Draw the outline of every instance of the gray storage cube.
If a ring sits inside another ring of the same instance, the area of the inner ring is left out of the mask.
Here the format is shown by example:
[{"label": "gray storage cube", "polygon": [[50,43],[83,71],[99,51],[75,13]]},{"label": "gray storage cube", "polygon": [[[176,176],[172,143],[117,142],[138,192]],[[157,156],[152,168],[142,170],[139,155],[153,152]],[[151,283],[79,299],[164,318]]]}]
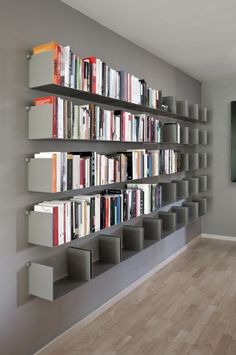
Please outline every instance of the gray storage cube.
[{"label": "gray storage cube", "polygon": [[199,168],[199,154],[197,153],[190,153],[189,156],[189,170],[195,170]]},{"label": "gray storage cube", "polygon": [[123,226],[123,238],[122,236],[123,242],[123,248],[129,250],[137,250],[141,251],[143,249],[144,243],[144,228],[135,226],[131,226],[127,225],[128,226]]},{"label": "gray storage cube", "polygon": [[178,143],[177,140],[177,129],[176,124],[168,123],[169,124],[164,124],[162,127],[162,133],[163,143]]},{"label": "gray storage cube", "polygon": [[205,106],[204,108],[201,108],[200,111],[200,121],[205,122],[209,121],[208,120],[208,110]]},{"label": "gray storage cube", "polygon": [[176,103],[176,97],[174,96],[167,96],[163,97],[163,104],[167,105],[168,106],[168,110],[172,113],[176,113],[177,112]]},{"label": "gray storage cube", "polygon": [[117,264],[115,263],[120,263],[121,259],[121,238],[119,237],[113,236],[101,235],[98,237],[99,249],[99,257],[100,261],[107,263],[112,263]]},{"label": "gray storage cube", "polygon": [[189,195],[189,184],[188,180],[175,180],[173,181],[176,185],[177,191],[177,200],[184,198],[187,198]]},{"label": "gray storage cube", "polygon": [[176,183],[174,182],[167,182],[165,183],[160,183],[160,186],[162,186],[162,202],[163,204],[167,204],[173,202],[175,202],[177,199],[177,190]]},{"label": "gray storage cube", "polygon": [[198,177],[199,181],[199,192],[206,192],[208,188],[208,182],[207,184],[208,177],[205,175],[201,176]]},{"label": "gray storage cube", "polygon": [[47,105],[32,106],[29,111],[29,131],[28,138],[31,139],[52,139],[53,137],[53,131],[52,133],[53,125],[53,105],[51,104],[45,104]]},{"label": "gray storage cube", "polygon": [[147,217],[143,218],[144,237],[145,239],[156,240],[161,240],[162,236],[162,220],[157,218],[152,218]]},{"label": "gray storage cube", "polygon": [[29,243],[46,247],[53,247],[53,216],[51,213],[47,213],[32,211],[30,211],[28,217],[28,239]]},{"label": "gray storage cube", "polygon": [[196,202],[187,201],[183,202],[182,206],[187,207],[188,207],[188,212],[189,222],[190,222],[197,219],[199,216],[199,204]]},{"label": "gray storage cube", "polygon": [[203,145],[207,145],[208,143],[208,134],[207,130],[200,130],[199,133],[199,144]]},{"label": "gray storage cube", "polygon": [[190,177],[192,178],[188,178],[184,179],[184,180],[188,181],[189,191],[189,196],[191,196],[195,195],[199,193],[199,179],[196,177]]},{"label": "gray storage cube", "polygon": [[207,168],[208,163],[207,160],[208,160],[207,153],[199,153],[199,168]]},{"label": "gray storage cube", "polygon": [[183,206],[173,206],[171,209],[172,212],[176,213],[177,226],[178,225],[187,225],[188,223],[188,208]]},{"label": "gray storage cube", "polygon": [[38,87],[50,84],[53,84],[54,74],[54,61],[53,57],[54,55],[53,51],[50,51],[42,53],[36,55],[32,55],[31,59],[29,61],[29,87],[31,88]]},{"label": "gray storage cube", "polygon": [[177,108],[177,114],[182,115],[180,116],[188,117],[189,115],[189,109],[188,100],[180,100],[176,102]]},{"label": "gray storage cube", "polygon": [[189,169],[189,153],[182,153],[181,156],[181,170],[184,171],[188,171]]},{"label": "gray storage cube", "polygon": [[93,251],[75,247],[69,247],[67,250],[67,260],[68,272],[69,276],[73,277],[73,278],[82,280],[87,281],[91,279],[92,277],[92,252]]},{"label": "gray storage cube", "polygon": [[189,117],[190,117],[196,120],[199,120],[199,105],[197,104],[192,104],[194,105],[189,105]]},{"label": "gray storage cube", "polygon": [[52,192],[53,174],[53,164],[52,159],[35,159],[33,158],[29,160],[28,165],[28,191],[41,192],[46,192],[50,193]]},{"label": "gray storage cube", "polygon": [[198,128],[193,128],[189,129],[189,144],[194,145],[198,145],[199,143],[199,132]]},{"label": "gray storage cube", "polygon": [[163,211],[159,211],[161,212],[158,212],[158,219],[159,217],[162,221],[162,225],[163,231],[168,232],[174,232],[176,229],[176,222],[177,224],[176,217],[176,213]]},{"label": "gray storage cube", "polygon": [[189,127],[181,127],[180,130],[180,143],[183,144],[189,144]]},{"label": "gray storage cube", "polygon": [[202,216],[206,214],[207,212],[207,198],[201,197],[197,198],[192,199],[193,202],[197,202],[198,204],[199,216]]}]

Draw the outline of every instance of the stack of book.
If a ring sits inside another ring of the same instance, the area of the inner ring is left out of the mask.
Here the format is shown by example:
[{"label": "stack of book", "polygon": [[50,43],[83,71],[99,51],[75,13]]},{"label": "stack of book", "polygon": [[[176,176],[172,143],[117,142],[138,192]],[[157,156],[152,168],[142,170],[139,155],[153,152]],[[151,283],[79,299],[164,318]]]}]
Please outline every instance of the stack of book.
[{"label": "stack of book", "polygon": [[83,188],[93,186],[97,186],[122,182],[129,180],[133,180],[166,174],[172,174],[180,171],[180,153],[173,150],[152,150],[148,151],[141,149],[139,150],[129,150],[120,153],[106,154],[100,154],[96,152],[75,152],[71,153],[63,152],[41,152],[34,155],[34,159],[43,159],[51,162],[51,192],[58,192]]},{"label": "stack of book", "polygon": [[162,201],[161,187],[157,184],[129,184],[126,189],[116,190],[106,190],[98,194],[88,195],[79,195],[74,197],[69,200],[45,201],[34,206],[34,211],[45,213],[50,213],[52,216],[52,230],[53,246],[61,245],[69,242],[73,239],[79,238],[103,229],[123,222],[132,218],[140,216],[143,214],[149,213],[161,207]]},{"label": "stack of book", "polygon": [[145,105],[156,109],[162,107],[162,95],[160,90],[149,88],[145,80],[137,77],[127,72],[113,69],[100,59],[93,56],[84,58],[82,58],[74,54],[69,46],[63,46],[55,42],[51,42],[33,47],[33,55],[38,55],[42,53],[50,51],[53,53],[54,67],[53,83],[56,84],[92,93],[126,101],[132,103]]}]

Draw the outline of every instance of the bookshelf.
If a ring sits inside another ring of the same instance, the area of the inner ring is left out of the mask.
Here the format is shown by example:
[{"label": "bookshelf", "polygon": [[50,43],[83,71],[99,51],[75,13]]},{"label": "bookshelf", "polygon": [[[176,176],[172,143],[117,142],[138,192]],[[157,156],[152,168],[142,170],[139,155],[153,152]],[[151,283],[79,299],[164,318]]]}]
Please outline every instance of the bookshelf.
[{"label": "bookshelf", "polygon": [[[56,84],[53,79],[54,73],[54,62],[53,53],[49,51],[40,54],[29,56],[29,87],[38,91],[65,98],[82,100],[84,102],[128,111],[137,114],[146,114],[158,119],[163,119],[165,123],[161,127],[161,139],[153,141],[138,140],[106,139],[54,138],[53,133],[54,107],[50,105],[28,107],[29,125],[28,138],[32,140],[41,140],[66,142],[74,141],[83,142],[120,143],[122,148],[122,143],[135,143],[141,150],[146,144],[159,149],[163,145],[170,147],[185,147],[194,151],[183,152],[179,149],[180,169],[172,173],[147,176],[103,184],[97,184],[59,191],[52,191],[53,172],[51,159],[45,159],[27,158],[28,172],[28,190],[33,192],[50,193],[60,193],[63,202],[63,192],[77,192],[83,189],[83,194],[89,187],[97,187],[99,191],[105,186],[115,188],[116,184],[139,183],[148,183],[150,177],[164,177],[180,173],[188,173],[196,175],[170,181],[158,183],[162,190],[162,206],[147,214],[143,214],[118,223],[122,229],[122,235],[103,235],[104,231],[112,233],[112,229],[116,223],[108,227],[87,233],[83,237],[94,234],[97,248],[95,253],[85,241],[82,248],[75,244],[79,238],[65,242],[66,248],[67,276],[58,277],[54,266],[49,263],[28,262],[29,280],[29,294],[51,301],[55,300],[73,290],[98,277],[112,268],[141,252],[145,249],[171,235],[179,229],[195,221],[201,216],[207,213],[207,198],[201,195],[208,190],[208,176],[204,175],[198,176],[198,170],[208,168],[208,155],[204,152],[197,152],[196,147],[200,145],[205,147],[208,143],[208,132],[199,125],[207,123],[207,108],[201,108],[196,104],[189,104],[187,100],[179,100],[174,96],[167,96],[162,98],[163,104],[168,106],[168,110],[160,108],[153,108],[148,106]],[[53,214],[29,210],[28,217],[29,244],[51,248],[55,248],[52,233],[54,226]],[[183,205],[175,205],[176,201]],[[135,225],[130,225],[130,221]]]},{"label": "bookshelf", "polygon": [[94,249],[93,251],[85,244],[83,248],[75,247],[67,247],[67,266],[68,274],[60,279],[55,279],[55,271],[53,266],[49,264],[41,264],[34,262],[28,262],[27,266],[29,270],[29,294],[51,301],[58,299],[74,289],[82,286],[87,282],[89,282],[111,269],[121,262],[123,262],[141,252],[146,248],[150,247],[155,243],[162,243],[162,240],[170,236],[177,230],[191,223],[201,216],[207,213],[207,198],[201,197],[191,200],[184,201],[181,206],[172,206],[169,211],[161,211],[155,212],[149,217],[145,216],[142,220],[142,227],[138,226],[124,225],[122,229],[122,235],[99,235],[97,239],[98,258],[93,260]]}]

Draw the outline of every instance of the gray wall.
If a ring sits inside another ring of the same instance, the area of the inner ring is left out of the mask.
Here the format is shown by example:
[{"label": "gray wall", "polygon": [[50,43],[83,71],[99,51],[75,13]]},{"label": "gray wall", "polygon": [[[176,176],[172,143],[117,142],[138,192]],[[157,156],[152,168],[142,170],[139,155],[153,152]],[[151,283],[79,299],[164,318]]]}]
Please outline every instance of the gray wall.
[{"label": "gray wall", "polygon": [[16,354],[22,355],[31,354],[73,324],[132,282],[166,257],[175,251],[200,232],[199,222],[186,229],[182,230],[162,243],[164,248],[147,250],[136,259],[121,265],[85,287],[71,293],[53,304],[27,296],[27,271],[24,264],[29,260],[37,261],[50,256],[55,264],[65,255],[65,247],[54,250],[28,245],[25,210],[33,204],[50,197],[45,194],[27,193],[27,171],[24,159],[35,151],[62,150],[75,151],[93,149],[101,151],[115,151],[121,147],[116,144],[98,144],[66,143],[62,145],[55,142],[31,142],[27,140],[27,114],[24,107],[39,93],[28,89],[28,66],[26,55],[34,45],[48,41],[55,40],[65,45],[70,43],[74,51],[82,56],[94,55],[106,60],[108,64],[118,69],[124,69],[146,79],[151,86],[163,89],[164,94],[177,95],[181,98],[188,98],[190,102],[199,103],[201,90],[200,83],[159,59],[56,0],[20,0],[1,0],[0,9],[0,153],[0,282],[0,353],[5,355]]},{"label": "gray wall", "polygon": [[230,158],[230,151],[231,123],[230,102],[236,99],[236,78],[229,80],[218,80],[205,83],[202,84],[202,96],[203,104],[207,106],[211,111],[212,118],[209,127],[211,134],[211,144],[209,148],[212,157],[211,168],[209,172],[212,178],[211,185],[211,195],[214,197],[211,202],[211,207],[209,213],[203,219],[202,232],[212,234],[231,236],[236,236],[236,220],[235,215],[236,187],[236,183],[231,183]]}]

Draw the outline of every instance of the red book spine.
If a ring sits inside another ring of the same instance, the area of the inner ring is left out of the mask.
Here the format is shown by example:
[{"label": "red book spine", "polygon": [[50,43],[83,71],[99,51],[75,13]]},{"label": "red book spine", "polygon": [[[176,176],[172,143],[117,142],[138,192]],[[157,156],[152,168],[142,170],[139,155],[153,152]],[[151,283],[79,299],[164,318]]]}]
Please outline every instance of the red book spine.
[{"label": "red book spine", "polygon": [[80,159],[80,186],[81,188],[85,186],[85,180],[84,182],[85,178],[84,164],[84,162],[85,164],[84,159]]},{"label": "red book spine", "polygon": [[53,246],[58,246],[58,207],[53,207]]},{"label": "red book spine", "polygon": [[107,228],[109,224],[109,219],[108,221],[109,217],[109,198],[107,198],[109,197],[105,198],[105,228]]}]

